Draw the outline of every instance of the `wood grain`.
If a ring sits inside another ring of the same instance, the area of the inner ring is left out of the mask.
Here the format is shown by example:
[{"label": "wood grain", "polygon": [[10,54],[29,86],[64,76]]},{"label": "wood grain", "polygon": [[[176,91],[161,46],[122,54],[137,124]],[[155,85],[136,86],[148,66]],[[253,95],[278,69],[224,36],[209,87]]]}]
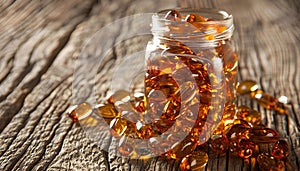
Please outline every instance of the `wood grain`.
[{"label": "wood grain", "polygon": [[[117,19],[137,13],[154,12],[167,8],[179,7],[209,7],[225,9],[233,14],[236,28],[234,39],[238,46],[239,56],[239,76],[241,80],[250,79],[256,80],[264,91],[277,97],[287,96],[290,102],[285,107],[290,113],[286,116],[262,108],[255,102],[243,97],[239,98],[239,104],[247,104],[263,113],[263,121],[266,125],[279,131],[281,139],[286,139],[291,145],[291,153],[286,164],[286,170],[300,170],[300,58],[300,28],[299,13],[300,1],[296,0],[190,0],[167,1],[111,0],[92,0],[82,1],[78,0],[60,1],[31,1],[27,0],[19,1],[0,1],[0,166],[0,170],[167,170],[179,170],[179,162],[162,158],[153,158],[146,161],[138,160],[131,160],[115,156],[99,148],[96,142],[91,141],[78,124],[71,121],[66,114],[69,107],[73,105],[72,96],[72,90],[73,74],[75,69],[74,64],[87,40],[101,28]],[[210,160],[205,170],[257,170],[254,160],[244,161],[229,154],[223,157],[210,154]],[[110,55],[112,67],[119,57],[142,49],[148,38],[143,37],[126,41],[114,48]],[[112,149],[116,144],[109,136],[102,147]],[[105,79],[109,66],[99,71],[98,78]],[[106,95],[99,93],[97,97],[100,101]],[[269,146],[260,149],[270,150]],[[125,32],[123,27],[120,31]]]}]

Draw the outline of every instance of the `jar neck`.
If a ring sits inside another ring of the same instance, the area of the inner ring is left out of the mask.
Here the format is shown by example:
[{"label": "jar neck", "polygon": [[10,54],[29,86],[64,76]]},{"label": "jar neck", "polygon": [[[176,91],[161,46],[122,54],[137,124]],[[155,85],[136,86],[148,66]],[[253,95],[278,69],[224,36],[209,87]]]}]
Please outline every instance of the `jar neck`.
[{"label": "jar neck", "polygon": [[234,29],[233,20],[232,16],[227,13],[223,11],[219,11],[214,9],[175,9],[184,16],[191,13],[203,16],[203,17],[211,19],[210,21],[200,22],[196,22],[197,25],[189,23],[183,19],[172,21],[165,18],[167,10],[162,11],[152,16],[152,28],[151,30],[154,37],[154,43],[179,42],[187,46],[192,49],[207,48],[211,48],[219,46],[221,41],[229,40],[232,36]]}]

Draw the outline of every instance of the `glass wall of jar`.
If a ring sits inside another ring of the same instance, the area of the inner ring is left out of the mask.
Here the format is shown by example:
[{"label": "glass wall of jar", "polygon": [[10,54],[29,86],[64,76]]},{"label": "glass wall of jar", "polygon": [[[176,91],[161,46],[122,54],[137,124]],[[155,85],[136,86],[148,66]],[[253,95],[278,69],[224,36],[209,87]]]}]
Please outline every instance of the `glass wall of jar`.
[{"label": "glass wall of jar", "polygon": [[236,107],[236,91],[238,62],[238,58],[233,44],[231,39],[234,28],[232,16],[223,11],[212,9],[174,9],[161,11],[152,17],[152,29],[153,39],[148,43],[146,51],[146,69],[145,82],[146,108],[145,117],[147,122],[155,123],[159,133],[164,133],[166,130],[171,131],[178,136],[187,138],[191,141],[199,145],[207,141],[212,134],[221,134],[224,130],[226,121],[234,118]]}]

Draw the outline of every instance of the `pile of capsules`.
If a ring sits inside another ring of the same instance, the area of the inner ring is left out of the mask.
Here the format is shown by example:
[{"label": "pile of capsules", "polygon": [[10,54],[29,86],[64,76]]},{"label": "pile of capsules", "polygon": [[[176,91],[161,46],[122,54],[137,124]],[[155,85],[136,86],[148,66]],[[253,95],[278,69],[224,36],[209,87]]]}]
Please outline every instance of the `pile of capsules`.
[{"label": "pile of capsules", "polygon": [[[213,134],[207,143],[215,154],[225,155],[228,150],[232,154],[245,159],[252,157],[256,157],[258,165],[261,170],[284,170],[284,161],[287,157],[289,153],[289,144],[284,140],[280,140],[278,132],[261,124],[261,115],[257,110],[252,110],[246,106],[242,105],[237,108],[236,117],[234,120],[225,120],[222,128],[223,132],[220,134]],[[76,122],[82,118],[85,118],[88,111],[92,110],[103,117],[110,127],[112,135],[117,138],[121,138],[121,136],[132,136],[137,138],[150,139],[158,135],[158,131],[155,132],[151,125],[140,125],[139,121],[140,117],[135,111],[144,111],[143,100],[144,96],[140,94],[134,98],[130,97],[130,93],[124,90],[116,91],[107,101],[107,104],[96,105],[94,108],[87,103],[82,103],[78,105],[69,112],[69,116]],[[184,140],[171,150],[162,155],[181,160],[180,166],[181,170],[197,170],[205,167],[208,161],[208,154],[201,150],[195,150],[199,145]],[[274,97],[258,89],[258,85],[254,81],[248,80],[240,83],[236,91],[241,95],[245,95],[255,99],[262,106],[268,109],[275,110],[284,114],[288,113],[281,107],[281,102]],[[128,112],[136,116],[136,124],[121,117],[122,114],[117,110],[114,104],[118,103],[122,100],[127,101],[132,105]],[[136,152],[132,144],[128,143],[120,144],[118,151],[121,155],[130,156]],[[259,146],[265,144],[273,144],[273,146],[271,154],[264,152],[258,153]],[[158,147],[149,140],[149,149],[154,151],[164,147]]]}]

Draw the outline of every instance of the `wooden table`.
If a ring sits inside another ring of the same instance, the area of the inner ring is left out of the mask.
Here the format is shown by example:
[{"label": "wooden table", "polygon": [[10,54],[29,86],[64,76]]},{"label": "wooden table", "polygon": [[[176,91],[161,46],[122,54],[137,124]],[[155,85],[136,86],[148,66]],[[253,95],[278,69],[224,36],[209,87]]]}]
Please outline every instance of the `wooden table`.
[{"label": "wooden table", "polygon": [[[72,104],[72,85],[75,59],[77,59],[84,44],[94,33],[107,24],[119,18],[137,13],[154,12],[164,9],[178,6],[209,7],[225,9],[233,14],[236,28],[234,38],[239,48],[239,71],[240,80],[251,79],[256,80],[264,91],[277,97],[286,96],[291,102],[284,107],[290,112],[287,116],[263,108],[247,98],[239,98],[239,104],[247,104],[260,111],[263,115],[262,120],[266,125],[279,131],[282,139],[286,139],[291,144],[291,150],[285,170],[300,170],[300,164],[300,64],[300,25],[299,16],[300,0],[193,0],[189,1],[181,0],[176,1],[118,0],[106,0],[32,1],[26,0],[20,1],[6,0],[0,2],[0,126],[0,170],[165,170],[179,170],[179,162],[162,158],[153,158],[146,161],[136,160],[130,160],[114,156],[98,148],[96,144],[88,139],[79,124],[74,124],[66,114],[68,109]],[[207,166],[207,170],[255,170],[259,169],[253,163],[233,156],[229,155],[223,157],[211,157]]]}]

